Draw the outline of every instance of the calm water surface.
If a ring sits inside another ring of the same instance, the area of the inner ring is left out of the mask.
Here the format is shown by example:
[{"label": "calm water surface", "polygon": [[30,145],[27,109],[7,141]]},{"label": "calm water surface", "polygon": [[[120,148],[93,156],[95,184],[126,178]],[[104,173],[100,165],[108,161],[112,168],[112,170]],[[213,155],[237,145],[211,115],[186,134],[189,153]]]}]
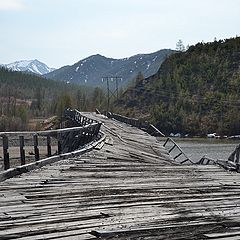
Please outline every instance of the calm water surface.
[{"label": "calm water surface", "polygon": [[[235,141],[229,140],[213,139],[183,138],[173,138],[174,141],[181,147],[184,152],[189,158],[195,162],[201,159],[204,155],[210,158],[217,159],[227,160],[230,155],[235,149],[238,144],[240,144],[240,140],[233,140]],[[163,139],[159,141],[163,142]]]}]

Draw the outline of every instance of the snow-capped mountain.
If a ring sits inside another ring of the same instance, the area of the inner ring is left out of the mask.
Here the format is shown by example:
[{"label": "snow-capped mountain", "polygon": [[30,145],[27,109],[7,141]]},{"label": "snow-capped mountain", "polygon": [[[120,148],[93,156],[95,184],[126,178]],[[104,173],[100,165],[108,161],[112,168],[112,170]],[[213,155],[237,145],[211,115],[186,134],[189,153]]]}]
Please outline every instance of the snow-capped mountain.
[{"label": "snow-capped mountain", "polygon": [[2,64],[2,66],[3,66],[14,71],[18,71],[31,73],[41,75],[49,73],[56,69],[48,67],[47,65],[35,59],[36,60],[22,60],[18,61],[8,64]]},{"label": "snow-capped mountain", "polygon": [[43,76],[47,78],[57,80],[61,80],[70,83],[76,83],[82,85],[106,87],[104,86],[107,84],[102,82],[102,78],[108,76],[112,77],[117,76],[122,78],[121,86],[125,86],[138,75],[140,71],[145,77],[149,77],[157,72],[161,64],[167,57],[175,52],[175,51],[168,49],[164,49],[162,50],[148,54],[139,54],[128,58],[118,59],[108,58],[104,56],[98,55],[93,55],[78,62],[71,66],[65,66],[52,72]]}]

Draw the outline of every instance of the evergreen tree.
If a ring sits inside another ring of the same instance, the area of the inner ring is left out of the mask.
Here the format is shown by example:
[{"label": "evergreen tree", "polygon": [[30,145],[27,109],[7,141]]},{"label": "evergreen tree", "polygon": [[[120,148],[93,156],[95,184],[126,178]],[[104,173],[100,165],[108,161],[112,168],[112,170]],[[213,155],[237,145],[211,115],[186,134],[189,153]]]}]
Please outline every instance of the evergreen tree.
[{"label": "evergreen tree", "polygon": [[182,52],[184,52],[186,50],[184,44],[183,46],[183,42],[180,38],[176,44],[176,50]]}]

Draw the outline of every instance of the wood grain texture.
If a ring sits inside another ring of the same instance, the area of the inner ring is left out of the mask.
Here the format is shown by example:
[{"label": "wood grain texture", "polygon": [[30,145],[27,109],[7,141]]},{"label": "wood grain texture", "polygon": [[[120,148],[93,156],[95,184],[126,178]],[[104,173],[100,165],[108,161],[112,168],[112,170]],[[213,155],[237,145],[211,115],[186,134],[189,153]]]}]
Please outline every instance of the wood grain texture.
[{"label": "wood grain texture", "polygon": [[228,172],[216,166],[179,165],[173,161],[164,148],[157,142],[155,138],[138,129],[116,121],[108,119],[100,115],[90,116],[103,122],[102,130],[106,135],[105,144],[101,144],[91,151],[80,156],[66,159],[0,183],[0,239],[42,240],[49,239],[65,239],[69,240],[82,239],[137,239],[141,240],[164,239],[240,239],[240,177],[238,173]]}]

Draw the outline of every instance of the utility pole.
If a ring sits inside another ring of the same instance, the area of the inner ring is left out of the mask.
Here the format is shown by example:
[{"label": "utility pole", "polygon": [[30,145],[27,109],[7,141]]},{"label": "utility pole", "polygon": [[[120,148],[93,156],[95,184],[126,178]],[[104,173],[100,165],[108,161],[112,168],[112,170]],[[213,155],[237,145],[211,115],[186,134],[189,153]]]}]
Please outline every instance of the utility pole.
[{"label": "utility pole", "polygon": [[110,93],[109,82],[109,78],[108,77],[106,78],[107,82],[107,92],[108,96],[107,101],[107,113],[109,111],[110,99]]},{"label": "utility pole", "polygon": [[[105,76],[107,77],[103,77],[102,80],[103,82],[106,81],[107,87],[107,111],[109,111],[110,103],[110,99],[113,97],[117,98],[118,100],[119,96],[119,80],[122,81],[122,77],[117,76],[111,77],[113,76]],[[115,82],[115,89],[113,90],[111,90],[110,86],[110,82]]]},{"label": "utility pole", "polygon": [[119,97],[118,84],[118,80],[120,79],[116,78],[116,87],[117,99],[118,101]]}]

